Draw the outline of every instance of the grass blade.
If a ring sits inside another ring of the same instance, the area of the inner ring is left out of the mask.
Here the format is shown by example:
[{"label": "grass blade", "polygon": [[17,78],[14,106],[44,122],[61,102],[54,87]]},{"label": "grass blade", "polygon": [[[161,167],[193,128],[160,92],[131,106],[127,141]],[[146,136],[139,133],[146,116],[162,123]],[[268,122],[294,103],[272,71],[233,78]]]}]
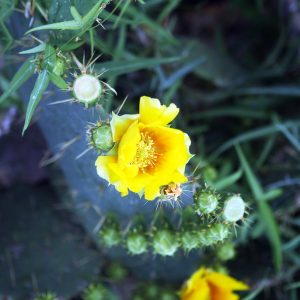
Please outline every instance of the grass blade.
[{"label": "grass blade", "polygon": [[101,63],[95,65],[95,70],[100,73],[101,73],[107,70],[108,72],[105,74],[103,74],[103,77],[112,76],[118,76],[123,74],[127,74],[131,72],[137,71],[143,69],[150,69],[161,64],[172,63],[177,61],[181,59],[181,57],[170,57],[168,58],[138,58],[126,61],[112,61]]},{"label": "grass blade", "polygon": [[10,96],[24,83],[33,75],[34,71],[35,65],[32,61],[33,57],[29,57],[24,63],[17,72],[11,81],[10,85],[9,86],[0,97],[0,104],[1,104]]},{"label": "grass blade", "polygon": [[23,128],[22,135],[24,135],[24,133],[28,127],[32,118],[33,114],[43,95],[48,86],[49,82],[49,75],[47,70],[44,70],[39,74],[34,87],[31,93],[29,102],[27,108],[26,112],[25,123]]},{"label": "grass blade", "polygon": [[275,219],[272,211],[268,204],[265,200],[265,195],[263,190],[261,186],[253,172],[240,146],[236,144],[236,150],[241,164],[244,171],[250,187],[257,203],[259,211],[260,217],[264,225],[267,230],[267,234],[272,247],[274,265],[277,270],[280,270],[282,266],[282,262],[281,241],[278,226]]}]

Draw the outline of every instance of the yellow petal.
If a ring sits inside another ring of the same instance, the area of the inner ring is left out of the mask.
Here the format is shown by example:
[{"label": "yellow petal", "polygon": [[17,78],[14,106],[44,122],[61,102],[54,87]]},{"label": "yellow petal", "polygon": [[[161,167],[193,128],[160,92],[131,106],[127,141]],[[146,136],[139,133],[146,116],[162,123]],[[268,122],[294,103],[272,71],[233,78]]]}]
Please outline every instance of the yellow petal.
[{"label": "yellow petal", "polygon": [[191,155],[189,152],[189,144],[187,140],[188,138],[186,134],[179,130],[163,126],[151,126],[144,127],[143,131],[149,131],[154,140],[159,154],[156,169],[155,167],[156,172],[171,172],[185,166],[191,157]]},{"label": "yellow petal", "polygon": [[105,179],[106,180],[111,183],[114,182],[118,181],[120,178],[111,170],[110,165],[117,162],[117,157],[113,156],[99,156],[95,162],[97,173],[100,177]]},{"label": "yellow petal", "polygon": [[209,284],[211,296],[211,300],[239,300],[239,296],[231,292],[230,290],[224,289],[221,288],[212,284]]},{"label": "yellow petal", "polygon": [[216,286],[225,290],[235,291],[239,291],[248,290],[249,288],[246,284],[231,277],[227,275],[215,272],[210,272],[206,277],[207,281],[215,286]]},{"label": "yellow petal", "polygon": [[137,174],[139,175],[134,178],[134,179],[129,181],[128,183],[128,187],[132,192],[139,193],[148,185],[151,180],[153,180],[151,175],[144,173],[141,174]]},{"label": "yellow petal", "polygon": [[210,294],[210,290],[208,285],[204,279],[197,278],[199,279],[191,286],[190,287],[186,286],[181,292],[180,299],[183,300],[212,300]]},{"label": "yellow petal", "polygon": [[138,119],[139,115],[138,114],[132,115],[126,114],[121,116],[117,115],[113,112],[112,113],[112,118],[110,122],[114,142],[120,141],[123,135],[129,127],[134,121]]},{"label": "yellow petal", "polygon": [[206,271],[207,270],[203,267],[202,267],[192,274],[192,275],[188,280],[186,284],[187,290],[194,289],[195,285],[196,287],[198,283],[199,282],[204,278]]},{"label": "yellow petal", "polygon": [[119,144],[118,151],[118,163],[123,166],[130,163],[134,158],[136,154],[137,149],[137,145],[141,138],[137,120],[135,122],[131,124],[127,131],[124,134]]},{"label": "yellow petal", "polygon": [[114,185],[116,189],[120,192],[122,196],[126,196],[128,193],[128,189],[126,180],[124,180],[124,173],[120,169],[117,163],[117,157],[113,156],[99,156],[96,161],[96,167],[98,175],[108,181],[109,183]]},{"label": "yellow petal", "polygon": [[145,188],[145,192],[144,196],[145,200],[151,201],[154,200],[160,195],[160,187],[159,185],[155,185],[151,183],[152,184],[147,185]]},{"label": "yellow petal", "polygon": [[165,125],[169,124],[172,120],[174,120],[178,113],[179,113],[179,109],[173,103],[168,106],[162,105],[158,99],[151,98],[146,96],[142,96],[140,100],[140,108],[139,106],[140,116],[139,121],[145,124],[152,124]]},{"label": "yellow petal", "polygon": [[116,182],[114,185],[116,189],[116,190],[120,192],[122,197],[127,196],[128,194],[128,190],[127,186],[124,182],[120,181],[121,182]]}]

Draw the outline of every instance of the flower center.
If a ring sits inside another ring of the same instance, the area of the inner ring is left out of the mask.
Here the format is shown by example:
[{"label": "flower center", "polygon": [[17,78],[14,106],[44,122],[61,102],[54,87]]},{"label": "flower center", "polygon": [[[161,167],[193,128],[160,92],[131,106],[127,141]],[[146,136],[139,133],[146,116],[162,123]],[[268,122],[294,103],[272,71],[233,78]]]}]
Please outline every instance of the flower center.
[{"label": "flower center", "polygon": [[146,169],[155,166],[155,164],[157,160],[159,154],[157,152],[155,144],[152,138],[149,134],[145,133],[141,133],[141,140],[138,142],[137,147],[137,151],[135,157],[133,161],[133,164],[137,165],[142,172],[144,173]]}]

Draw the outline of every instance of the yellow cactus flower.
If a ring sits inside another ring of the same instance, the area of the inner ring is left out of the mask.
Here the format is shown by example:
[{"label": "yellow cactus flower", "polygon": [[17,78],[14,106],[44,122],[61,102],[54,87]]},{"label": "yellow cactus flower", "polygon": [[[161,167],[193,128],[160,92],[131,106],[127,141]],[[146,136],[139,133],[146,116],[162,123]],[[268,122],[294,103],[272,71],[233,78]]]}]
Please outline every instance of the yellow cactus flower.
[{"label": "yellow cactus flower", "polygon": [[181,300],[236,300],[240,299],[238,295],[233,293],[233,291],[242,291],[250,289],[246,284],[231,277],[227,275],[215,272],[213,270],[202,267],[193,274],[186,283],[180,293]]},{"label": "yellow cactus flower", "polygon": [[161,105],[160,100],[144,96],[140,98],[139,110],[139,114],[131,115],[124,115],[120,116],[113,113],[111,122],[110,123],[115,144],[114,148],[105,156],[99,156],[96,161],[96,166],[98,175],[114,185],[116,189],[120,192],[122,196],[126,196],[129,190],[136,193],[143,194],[146,200],[152,200],[159,196],[161,187],[172,182],[179,184],[187,181],[187,177],[184,174],[186,164],[192,156],[189,151],[190,141],[188,135],[177,129],[170,128],[169,124],[177,115],[179,111],[175,104],[170,104],[169,106]]}]

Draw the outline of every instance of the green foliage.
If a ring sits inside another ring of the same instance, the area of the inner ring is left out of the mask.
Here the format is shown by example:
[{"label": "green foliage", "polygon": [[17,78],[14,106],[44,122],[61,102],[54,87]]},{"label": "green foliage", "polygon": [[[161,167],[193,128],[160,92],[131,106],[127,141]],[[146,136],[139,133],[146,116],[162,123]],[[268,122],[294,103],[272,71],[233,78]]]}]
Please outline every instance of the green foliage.
[{"label": "green foliage", "polygon": [[266,200],[270,199],[270,195],[273,197],[278,195],[276,193],[264,192],[260,184],[256,178],[240,146],[236,144],[236,149],[242,166],[244,170],[247,180],[254,196],[258,207],[261,219],[260,219],[266,229],[266,231],[272,246],[274,260],[274,264],[277,270],[280,270],[282,266],[281,240],[278,227],[272,211]]},{"label": "green foliage", "polygon": [[33,62],[33,57],[29,57],[23,64],[19,69],[12,79],[9,86],[8,87],[1,96],[0,99],[0,104],[1,104],[9,98],[13,93],[17,91],[19,87],[23,84],[33,75],[35,67],[35,65]]},{"label": "green foliage", "polygon": [[42,98],[44,93],[48,86],[50,80],[49,77],[48,70],[44,69],[38,76],[34,87],[31,93],[29,101],[26,112],[26,116],[22,134],[24,134],[24,133],[28,127],[31,120],[34,112],[37,106]]},{"label": "green foliage", "polygon": [[17,3],[17,0],[2,0],[0,3],[0,34],[1,32],[0,38],[0,42],[3,46],[3,52],[10,48],[13,42],[13,38],[6,24],[6,21],[8,18],[12,13],[14,8]]}]

